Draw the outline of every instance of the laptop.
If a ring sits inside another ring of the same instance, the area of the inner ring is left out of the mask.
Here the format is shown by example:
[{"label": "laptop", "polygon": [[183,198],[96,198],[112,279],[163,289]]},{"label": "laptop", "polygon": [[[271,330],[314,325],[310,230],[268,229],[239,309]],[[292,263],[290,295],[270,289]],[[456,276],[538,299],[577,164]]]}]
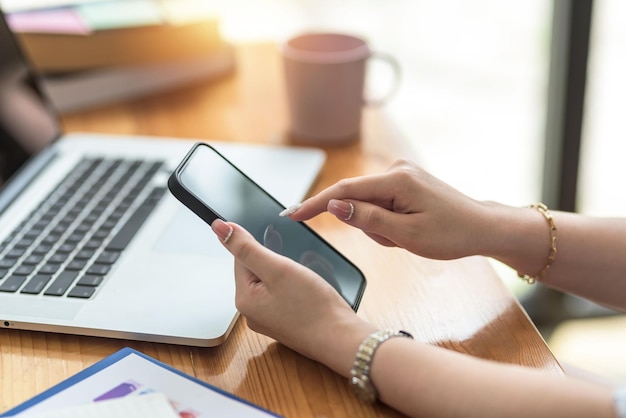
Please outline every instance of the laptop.
[{"label": "laptop", "polygon": [[[238,316],[234,303],[233,259],[221,246],[208,226],[170,195],[166,186],[167,178],[196,140],[99,134],[63,133],[56,115],[38,84],[36,75],[21,51],[3,16],[0,20],[0,235],[0,328],[41,331],[200,346],[216,346],[225,341]],[[239,144],[207,140],[285,205],[302,200],[314,182],[325,160],[325,154],[319,149]]]}]

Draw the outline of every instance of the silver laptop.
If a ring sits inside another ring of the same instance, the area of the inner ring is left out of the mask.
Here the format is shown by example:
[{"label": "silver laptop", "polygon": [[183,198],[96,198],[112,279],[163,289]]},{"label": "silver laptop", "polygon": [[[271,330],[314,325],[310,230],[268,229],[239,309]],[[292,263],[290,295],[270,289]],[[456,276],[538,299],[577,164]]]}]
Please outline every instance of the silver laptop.
[{"label": "silver laptop", "polygon": [[[233,261],[207,225],[172,197],[166,189],[167,177],[195,141],[170,138],[140,137],[87,134],[62,134],[56,116],[49,106],[2,15],[0,22],[0,214],[0,328],[43,331],[202,346],[216,346],[226,339],[238,316],[234,303]],[[243,145],[208,141],[284,204],[291,204],[304,198],[326,159],[324,153],[317,149]]]}]

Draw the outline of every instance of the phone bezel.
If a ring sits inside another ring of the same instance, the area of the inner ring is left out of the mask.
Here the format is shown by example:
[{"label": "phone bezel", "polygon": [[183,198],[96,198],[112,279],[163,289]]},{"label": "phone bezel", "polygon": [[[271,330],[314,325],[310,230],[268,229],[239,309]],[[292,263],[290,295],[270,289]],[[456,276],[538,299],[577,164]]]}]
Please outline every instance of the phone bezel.
[{"label": "phone bezel", "polygon": [[193,154],[199,147],[204,146],[210,149],[216,153],[234,168],[247,178],[249,178],[213,147],[203,142],[197,142],[191,148],[172,173],[168,179],[168,187],[173,195],[193,212],[202,219],[209,225],[216,219],[226,220],[203,202],[190,190],[186,188],[180,180],[181,173],[189,161]]},{"label": "phone bezel", "polygon": [[[228,220],[212,209],[190,190],[184,186],[180,179],[181,174],[195,151],[200,147],[206,147],[216,154],[269,198],[282,208],[286,208],[280,202],[248,176],[211,145],[203,142],[198,142],[194,144],[169,177],[167,183],[172,195],[209,225],[216,219]],[[304,228],[338,255],[356,270],[361,278],[359,289],[351,306],[354,311],[358,309],[367,284],[367,279],[361,270],[352,262],[311,228],[303,222],[299,222]]]}]

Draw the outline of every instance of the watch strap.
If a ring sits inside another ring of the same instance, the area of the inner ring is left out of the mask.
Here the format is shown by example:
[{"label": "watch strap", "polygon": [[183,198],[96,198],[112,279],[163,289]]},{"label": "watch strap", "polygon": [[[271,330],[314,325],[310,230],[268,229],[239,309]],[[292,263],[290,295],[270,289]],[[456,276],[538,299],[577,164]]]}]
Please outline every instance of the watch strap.
[{"label": "watch strap", "polygon": [[350,372],[351,376],[350,382],[359,398],[366,402],[373,403],[378,399],[378,392],[372,381],[370,376],[371,366],[375,352],[381,344],[391,338],[398,337],[404,337],[413,338],[412,335],[405,331],[387,330],[379,330],[369,335],[360,345],[357,352]]}]

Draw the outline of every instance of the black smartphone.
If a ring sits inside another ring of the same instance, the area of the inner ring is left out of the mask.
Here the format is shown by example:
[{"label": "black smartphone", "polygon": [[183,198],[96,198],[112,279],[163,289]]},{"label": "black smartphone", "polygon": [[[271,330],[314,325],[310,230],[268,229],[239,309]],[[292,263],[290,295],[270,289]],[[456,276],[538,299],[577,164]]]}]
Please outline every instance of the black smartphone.
[{"label": "black smartphone", "polygon": [[261,243],[272,250],[306,266],[316,272],[335,288],[356,312],[366,285],[366,279],[359,269],[304,223],[292,221],[288,218],[278,216],[284,207],[268,193],[254,182],[210,145],[200,142],[195,144],[169,178],[168,187],[173,195],[202,219],[210,225],[216,218],[234,222],[244,227]]}]

